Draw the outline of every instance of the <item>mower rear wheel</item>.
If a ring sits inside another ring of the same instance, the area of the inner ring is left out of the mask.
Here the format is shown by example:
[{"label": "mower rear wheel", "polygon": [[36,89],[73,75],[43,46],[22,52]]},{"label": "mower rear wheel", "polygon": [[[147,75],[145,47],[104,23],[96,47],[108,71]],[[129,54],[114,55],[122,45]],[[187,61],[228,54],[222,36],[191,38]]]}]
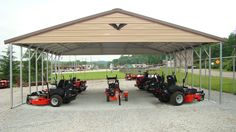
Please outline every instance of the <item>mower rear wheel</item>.
[{"label": "mower rear wheel", "polygon": [[184,101],[184,96],[182,92],[176,91],[178,92],[176,92],[172,94],[170,99],[170,103],[177,106],[182,105]]},{"label": "mower rear wheel", "polygon": [[62,96],[57,95],[53,95],[50,99],[50,105],[54,107],[58,107],[62,104],[63,100],[61,97]]}]

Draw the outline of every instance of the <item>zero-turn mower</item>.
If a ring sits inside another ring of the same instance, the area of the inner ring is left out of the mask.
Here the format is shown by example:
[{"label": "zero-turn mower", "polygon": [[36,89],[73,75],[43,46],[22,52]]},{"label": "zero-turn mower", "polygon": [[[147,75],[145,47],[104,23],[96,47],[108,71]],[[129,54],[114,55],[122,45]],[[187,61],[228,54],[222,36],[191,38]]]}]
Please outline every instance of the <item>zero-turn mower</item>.
[{"label": "zero-turn mower", "polygon": [[160,83],[155,85],[157,86],[156,88],[153,92],[154,95],[158,98],[160,102],[169,102],[174,105],[181,105],[184,103],[190,103],[194,101],[195,100],[200,101],[204,100],[204,98],[205,94],[203,90],[198,91],[198,90],[193,88],[189,88],[185,86],[185,81],[187,77],[188,73],[186,71],[186,74],[183,80],[183,85],[181,86],[176,85],[177,80],[175,74],[169,75],[167,77],[167,83],[164,83],[164,77],[162,77],[162,80],[157,83]]},{"label": "zero-turn mower", "polygon": [[58,107],[63,103],[69,103],[73,100],[77,98],[76,97],[78,94],[78,90],[74,88],[72,82],[68,80],[61,79],[58,84],[56,82],[56,87],[50,88],[49,87],[47,82],[47,89],[45,90],[34,92],[28,95],[27,96],[27,104],[36,105],[47,105],[49,104],[54,107]]},{"label": "zero-turn mower", "polygon": [[135,87],[139,87],[138,88],[143,90],[146,82],[150,79],[149,76],[148,72],[144,72],[144,75],[137,75]]},{"label": "zero-turn mower", "polygon": [[77,90],[78,88],[78,92],[80,93],[86,90],[87,88],[86,83],[88,82],[83,80],[77,79],[75,78],[77,77],[73,77],[71,80],[73,84],[73,85]]}]

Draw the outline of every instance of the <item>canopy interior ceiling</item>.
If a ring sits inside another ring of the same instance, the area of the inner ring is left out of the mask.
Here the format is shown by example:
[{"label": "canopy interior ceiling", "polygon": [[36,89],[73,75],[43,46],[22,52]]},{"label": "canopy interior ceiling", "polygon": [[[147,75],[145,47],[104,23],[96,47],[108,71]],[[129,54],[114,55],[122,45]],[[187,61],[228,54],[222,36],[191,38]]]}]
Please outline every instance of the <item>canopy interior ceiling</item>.
[{"label": "canopy interior ceiling", "polygon": [[115,9],[97,14],[79,19],[64,23],[27,34],[6,40],[5,39],[5,44],[11,44],[36,49],[58,55],[90,55],[113,54],[149,54],[170,53],[206,44],[226,41],[224,39],[219,37],[184,27],[138,14],[120,9]]}]

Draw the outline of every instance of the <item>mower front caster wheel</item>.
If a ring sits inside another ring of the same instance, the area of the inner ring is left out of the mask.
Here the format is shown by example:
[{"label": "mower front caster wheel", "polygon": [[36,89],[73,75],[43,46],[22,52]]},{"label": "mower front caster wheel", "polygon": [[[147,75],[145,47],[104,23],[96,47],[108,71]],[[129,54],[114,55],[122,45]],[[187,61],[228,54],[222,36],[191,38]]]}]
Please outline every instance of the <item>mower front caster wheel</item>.
[{"label": "mower front caster wheel", "polygon": [[50,100],[50,105],[54,107],[58,107],[62,104],[63,100],[61,97],[62,96],[57,95],[53,95]]},{"label": "mower front caster wheel", "polygon": [[178,92],[176,92],[171,95],[170,102],[173,106],[174,105],[178,106],[183,104],[184,100],[184,96],[182,92],[176,91]]},{"label": "mower front caster wheel", "polygon": [[106,96],[106,101],[109,102],[110,100],[109,96]]},{"label": "mower front caster wheel", "polygon": [[125,101],[128,101],[128,97],[125,97]]}]

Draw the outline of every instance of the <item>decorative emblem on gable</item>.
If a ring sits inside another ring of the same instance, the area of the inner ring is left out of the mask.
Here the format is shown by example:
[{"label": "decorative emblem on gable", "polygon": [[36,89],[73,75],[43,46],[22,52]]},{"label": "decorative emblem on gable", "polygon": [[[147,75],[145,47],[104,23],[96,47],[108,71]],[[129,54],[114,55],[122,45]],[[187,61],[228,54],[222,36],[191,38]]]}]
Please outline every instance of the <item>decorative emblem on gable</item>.
[{"label": "decorative emblem on gable", "polygon": [[119,30],[128,24],[124,23],[110,23],[109,25],[113,27],[114,29]]}]

